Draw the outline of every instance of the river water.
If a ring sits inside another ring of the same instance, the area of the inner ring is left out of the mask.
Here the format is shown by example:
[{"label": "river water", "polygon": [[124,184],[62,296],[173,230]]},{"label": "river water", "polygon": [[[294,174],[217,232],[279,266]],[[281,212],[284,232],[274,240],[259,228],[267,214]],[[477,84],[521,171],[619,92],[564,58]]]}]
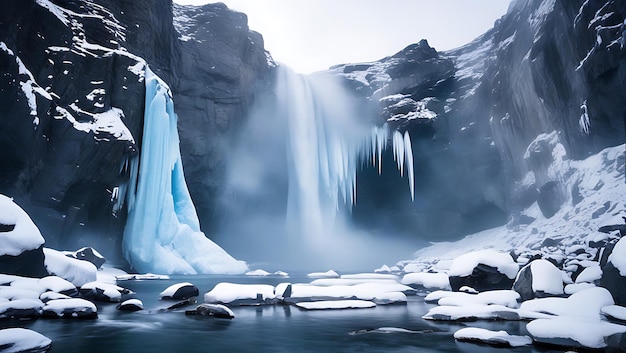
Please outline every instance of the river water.
[{"label": "river water", "polygon": [[[383,353],[406,352],[465,352],[480,353],[503,352],[550,352],[532,347],[508,349],[455,341],[452,336],[455,331],[467,325],[495,330],[505,329],[512,334],[524,333],[525,322],[505,322],[439,323],[420,319],[433,305],[424,303],[421,296],[410,297],[407,305],[392,305],[366,309],[322,311],[305,311],[295,307],[282,305],[232,308],[236,317],[232,320],[186,316],[183,308],[178,311],[164,312],[159,310],[173,303],[159,301],[159,293],[170,285],[181,282],[191,282],[199,288],[202,296],[220,282],[267,284],[275,285],[281,282],[301,283],[311,281],[304,276],[293,276],[286,278],[231,276],[174,276],[168,280],[124,281],[117,284],[135,291],[144,304],[145,310],[133,313],[117,311],[115,304],[98,303],[99,317],[95,320],[56,320],[42,319],[31,321],[1,321],[0,327],[23,327],[32,329],[45,335],[53,341],[50,353],[97,352],[222,352],[230,353],[241,352],[379,352]],[[412,332],[389,332],[371,331],[383,327],[403,328]]]}]

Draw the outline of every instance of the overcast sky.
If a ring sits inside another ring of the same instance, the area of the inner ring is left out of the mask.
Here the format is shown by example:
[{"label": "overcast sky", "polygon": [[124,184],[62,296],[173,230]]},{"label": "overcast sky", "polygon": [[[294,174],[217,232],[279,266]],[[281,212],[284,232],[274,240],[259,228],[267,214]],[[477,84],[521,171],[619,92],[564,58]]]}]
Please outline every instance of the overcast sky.
[{"label": "overcast sky", "polygon": [[[286,64],[302,74],[325,69],[336,64],[373,61],[394,54],[408,45],[425,38],[438,51],[452,49],[467,43],[493,26],[494,21],[506,13],[510,0],[230,0],[222,0],[228,7],[248,14],[249,28],[261,33],[265,41],[265,48],[269,50],[275,60]],[[199,5],[216,1],[188,0],[173,0],[178,3]]]}]

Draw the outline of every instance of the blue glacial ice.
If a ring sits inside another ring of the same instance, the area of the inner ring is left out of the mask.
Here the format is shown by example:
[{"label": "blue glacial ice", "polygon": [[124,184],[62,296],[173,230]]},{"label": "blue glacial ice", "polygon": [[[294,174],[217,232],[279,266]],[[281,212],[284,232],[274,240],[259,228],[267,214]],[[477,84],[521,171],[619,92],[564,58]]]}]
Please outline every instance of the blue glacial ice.
[{"label": "blue glacial ice", "polygon": [[142,272],[173,274],[195,274],[200,273],[237,274],[247,271],[247,265],[242,261],[236,260],[220,247],[205,236],[200,229],[198,217],[185,182],[179,146],[177,120],[169,87],[146,66],[145,79],[146,95],[142,145],[140,160],[131,161],[131,180],[127,189],[127,204],[129,212],[123,240],[123,250],[126,258],[135,270]]}]

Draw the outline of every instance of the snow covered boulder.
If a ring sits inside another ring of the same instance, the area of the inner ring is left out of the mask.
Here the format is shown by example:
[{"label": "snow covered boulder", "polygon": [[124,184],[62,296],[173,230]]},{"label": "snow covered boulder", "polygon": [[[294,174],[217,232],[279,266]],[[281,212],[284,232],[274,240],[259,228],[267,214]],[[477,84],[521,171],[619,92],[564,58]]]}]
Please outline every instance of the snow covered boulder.
[{"label": "snow covered boulder", "polygon": [[599,285],[609,290],[617,305],[626,306],[626,238],[622,238],[613,246],[612,250],[607,246],[603,255],[606,259],[606,261],[600,261],[605,265],[601,268],[602,272]]},{"label": "snow covered boulder", "polygon": [[123,296],[127,296],[133,294],[133,292],[127,289],[118,286],[113,284],[105,283],[95,281],[84,284],[80,289],[80,292],[83,298],[85,299],[104,302],[122,302]]},{"label": "snow covered boulder", "polygon": [[492,331],[485,329],[472,327],[468,327],[459,330],[454,333],[454,337],[456,340],[482,343],[502,347],[518,347],[532,344],[532,339],[527,336],[519,336],[511,335],[504,331]]},{"label": "snow covered boulder", "polygon": [[571,348],[594,349],[602,349],[607,347],[607,339],[611,336],[626,333],[626,326],[619,325],[600,320],[599,318],[589,318],[566,316],[560,316],[553,318],[535,320],[527,324],[526,329],[535,342]]},{"label": "snow covered boulder", "polygon": [[491,249],[487,249],[465,254],[458,257],[452,263],[448,274],[451,288],[453,291],[457,291],[464,286],[469,286],[479,291],[483,291],[501,289],[511,289],[518,272],[519,266],[513,259],[510,254],[501,252]]},{"label": "snow covered boulder", "polygon": [[260,284],[240,284],[221,282],[216,285],[213,289],[204,295],[204,300],[206,303],[217,304],[224,304],[237,306],[254,305],[275,304],[277,301],[274,291],[275,287],[270,285]]},{"label": "snow covered boulder", "polygon": [[206,304],[201,304],[197,306],[195,310],[189,310],[184,313],[187,315],[208,316],[212,317],[228,319],[233,319],[235,316],[233,312],[227,307],[223,305],[219,304],[208,304],[204,303]]},{"label": "snow covered boulder", "polygon": [[44,265],[44,258],[43,249],[44,239],[36,225],[34,224],[26,212],[9,198],[0,194],[0,268],[2,273],[31,277],[41,277],[47,275]]},{"label": "snow covered boulder", "polygon": [[8,353],[29,352],[33,353],[38,352],[44,352],[48,350],[52,341],[47,337],[29,329],[19,328],[8,328],[0,330],[0,348],[3,353]]},{"label": "snow covered boulder", "polygon": [[132,312],[139,311],[144,309],[143,303],[138,299],[129,299],[122,302],[117,306],[117,310],[124,311]]},{"label": "snow covered boulder", "polygon": [[43,309],[43,317],[52,318],[66,318],[89,319],[93,319],[97,318],[97,308],[92,302],[82,299],[73,298],[71,299],[65,299],[51,300],[46,303]]},{"label": "snow covered boulder", "polygon": [[[0,302],[0,319],[34,319],[40,317],[42,314],[44,303],[38,299],[31,299],[25,298],[23,299],[17,299],[5,302]],[[0,346],[0,352],[2,347]]]},{"label": "snow covered boulder", "polygon": [[65,252],[66,256],[76,259],[90,262],[95,265],[98,269],[107,261],[99,252],[94,249],[90,247],[84,247],[73,252]]},{"label": "snow covered boulder", "polygon": [[78,287],[79,287],[86,283],[96,281],[97,277],[97,268],[91,262],[74,259],[66,256],[61,252],[53,249],[44,248],[45,262],[45,266],[49,274],[58,276],[65,279]]},{"label": "snow covered boulder", "polygon": [[184,300],[188,299],[192,297],[197,297],[199,294],[199,289],[194,285],[187,282],[172,285],[160,293],[160,300]]},{"label": "snow covered boulder", "polygon": [[513,290],[519,293],[522,301],[537,298],[552,296],[560,296],[564,294],[564,288],[562,274],[560,270],[551,262],[544,259],[538,259],[532,261],[521,269],[517,276],[513,285]]},{"label": "snow covered boulder", "polygon": [[428,290],[450,290],[450,284],[448,275],[444,273],[430,273],[422,272],[420,273],[408,273],[402,278],[401,283],[412,287],[418,289],[422,288]]}]

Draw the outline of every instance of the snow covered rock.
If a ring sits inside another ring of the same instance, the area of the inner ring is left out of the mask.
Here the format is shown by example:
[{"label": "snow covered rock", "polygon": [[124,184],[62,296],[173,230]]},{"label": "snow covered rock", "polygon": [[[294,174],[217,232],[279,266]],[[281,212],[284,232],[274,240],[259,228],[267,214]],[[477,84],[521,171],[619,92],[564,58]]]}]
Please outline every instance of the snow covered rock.
[{"label": "snow covered rock", "polygon": [[569,347],[588,349],[602,349],[607,346],[606,341],[609,336],[626,332],[626,326],[619,325],[600,320],[599,318],[588,318],[568,316],[566,315],[548,319],[541,319],[535,320],[527,324],[526,329],[534,341],[546,344]]},{"label": "snow covered rock", "polygon": [[122,302],[116,307],[117,310],[124,311],[133,312],[143,310],[144,308],[142,301],[138,299],[134,298],[135,299],[129,299]]},{"label": "snow covered rock", "polygon": [[380,304],[406,303],[407,299],[404,291],[412,291],[412,288],[398,283],[375,283],[361,283],[353,285],[341,285],[323,286],[299,283],[290,285],[291,291],[289,296],[284,296],[284,301],[288,303],[293,303],[317,301],[351,300],[349,299],[371,301]]},{"label": "snow covered rock", "polygon": [[626,238],[622,238],[611,248],[607,246],[603,255],[606,261],[601,269],[602,273],[600,280],[600,285],[609,290],[615,300],[616,304],[624,306],[626,305]]},{"label": "snow covered rock", "polygon": [[66,256],[61,252],[53,249],[45,248],[43,250],[45,257],[45,266],[49,274],[58,276],[70,282],[76,286],[79,287],[86,283],[96,281],[97,277],[97,270],[96,266],[89,262],[75,259]]},{"label": "snow covered rock", "polygon": [[332,301],[326,301],[304,302],[299,302],[295,304],[297,307],[308,310],[328,310],[351,309],[360,309],[373,308],[377,306],[374,302],[362,300],[334,300]]},{"label": "snow covered rock", "polygon": [[44,240],[39,230],[24,210],[5,195],[0,194],[0,268],[2,273],[33,277],[41,277],[46,275],[44,264],[43,246]]},{"label": "snow covered rock", "polygon": [[235,317],[234,313],[227,307],[223,305],[219,304],[208,304],[204,303],[197,306],[195,310],[189,310],[185,312],[186,315],[190,315],[207,316],[219,318],[232,319]]},{"label": "snow covered rock", "polygon": [[506,331],[493,331],[485,329],[472,327],[468,327],[459,330],[454,333],[454,338],[460,341],[478,342],[496,346],[517,347],[524,346],[532,344],[532,339],[527,336],[517,336],[508,334]]},{"label": "snow covered rock", "polygon": [[119,302],[123,300],[123,296],[127,296],[133,294],[133,292],[127,289],[118,286],[113,284],[105,283],[95,281],[84,284],[80,288],[80,292],[83,298],[85,299],[104,302]]},{"label": "snow covered rock", "polygon": [[521,301],[550,296],[559,296],[564,294],[563,289],[563,285],[562,272],[555,266],[551,262],[544,259],[538,259],[532,261],[521,269],[517,276],[513,285],[513,289],[520,294]]},{"label": "snow covered rock", "polygon": [[65,252],[66,255],[73,258],[90,262],[95,265],[99,269],[107,260],[99,252],[94,249],[90,247],[84,247],[73,252]]},{"label": "snow covered rock", "polygon": [[41,300],[37,299],[21,298],[23,299],[17,299],[5,302],[0,302],[0,319],[33,319],[41,317],[44,305]]},{"label": "snow covered rock", "polygon": [[527,310],[510,308],[505,306],[492,304],[488,305],[478,304],[470,304],[472,305],[454,306],[438,306],[429,310],[422,318],[427,320],[442,321],[466,321],[487,320],[500,320],[515,321],[542,318],[549,318],[551,315],[531,311]]},{"label": "snow covered rock", "polygon": [[557,297],[533,299],[523,302],[520,306],[521,310],[531,311],[539,313],[545,313],[553,315],[559,315],[575,317],[585,317],[595,319],[601,319],[601,309],[606,306],[614,305],[613,299],[610,293],[605,288],[599,287],[594,287],[582,290],[573,294],[567,298],[555,298]]},{"label": "snow covered rock", "polygon": [[192,297],[197,297],[199,294],[199,289],[194,285],[188,282],[175,284],[167,288],[159,294],[161,300],[184,300],[188,299]]},{"label": "snow covered rock", "polygon": [[400,283],[411,286],[415,288],[424,288],[428,290],[449,290],[451,289],[448,275],[444,273],[431,273],[422,272],[418,273],[409,273],[404,275]]},{"label": "snow covered rock", "polygon": [[510,289],[518,272],[519,268],[518,264],[514,261],[510,254],[490,249],[486,249],[465,254],[458,257],[453,261],[448,274],[452,290],[457,291],[463,286],[469,286],[479,291],[499,289]]},{"label": "snow covered rock", "polygon": [[626,322],[626,307],[615,305],[609,305],[601,308],[601,314],[610,319],[610,320],[614,320],[618,321],[622,323]]},{"label": "snow covered rock", "polygon": [[0,346],[3,353],[14,353],[29,352],[31,353],[44,352],[48,350],[52,342],[49,338],[34,331],[22,328],[9,328],[0,330]]},{"label": "snow covered rock", "polygon": [[66,318],[89,319],[93,319],[97,318],[97,307],[91,302],[83,299],[73,298],[71,299],[61,299],[48,301],[43,308],[43,317],[52,318]]},{"label": "snow covered rock", "polygon": [[206,303],[217,304],[226,304],[232,306],[236,306],[274,304],[277,300],[274,291],[274,286],[262,284],[238,284],[223,282],[216,285],[213,289],[204,295],[204,300]]}]

